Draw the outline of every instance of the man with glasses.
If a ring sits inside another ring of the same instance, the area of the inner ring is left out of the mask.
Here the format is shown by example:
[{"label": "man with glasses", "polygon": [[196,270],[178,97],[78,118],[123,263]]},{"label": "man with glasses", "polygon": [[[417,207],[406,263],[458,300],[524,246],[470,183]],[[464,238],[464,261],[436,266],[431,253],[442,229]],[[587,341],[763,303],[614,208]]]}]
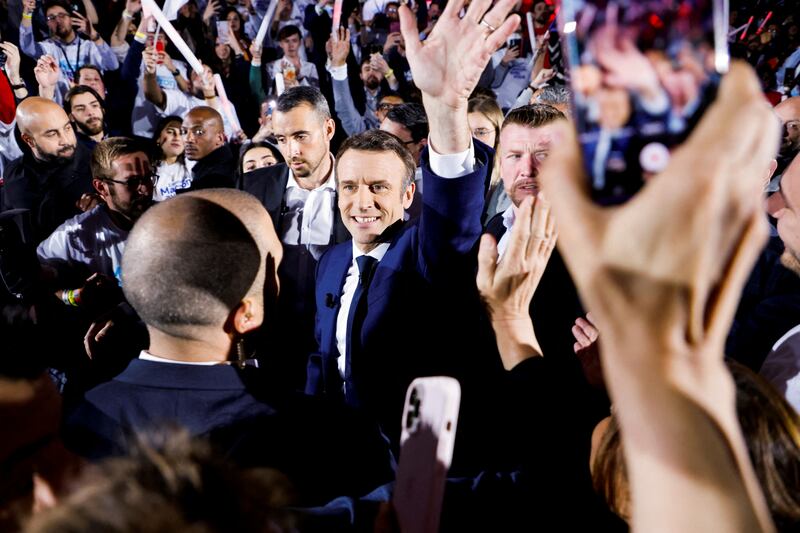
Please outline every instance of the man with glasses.
[{"label": "man with glasses", "polygon": [[348,75],[347,59],[350,52],[350,30],[340,30],[338,38],[329,40],[327,48],[329,59],[328,70],[331,75],[336,113],[341,122],[343,128],[348,135],[354,135],[373,128],[378,128],[391,107],[404,103],[399,95],[382,92],[382,85],[385,80],[391,90],[396,91],[399,87],[399,83],[382,57],[362,55],[360,67],[360,78],[363,84],[366,109],[362,112],[357,109],[352,96]]},{"label": "man with glasses", "polygon": [[[54,56],[60,67],[59,89],[62,96],[69,89],[70,83],[76,81],[78,70],[81,66],[88,64],[98,67],[104,71],[116,70],[119,66],[118,59],[107,43],[102,38],[89,20],[76,12],[70,13],[71,7],[63,0],[50,0],[44,4],[44,8],[47,24],[51,37],[41,42],[35,42],[32,25],[32,19],[36,6],[36,0],[24,0],[20,28],[20,49],[28,56],[35,59],[47,54]],[[86,38],[80,37],[77,32],[84,34]]]},{"label": "man with glasses", "polygon": [[120,279],[120,268],[122,255],[128,234],[134,224],[152,203],[154,177],[147,152],[147,147],[139,141],[123,137],[112,137],[97,144],[91,157],[92,184],[103,202],[92,209],[68,220],[61,225],[44,241],[37,247],[37,255],[42,263],[54,267],[60,280],[81,282],[94,273],[99,273],[111,278]]},{"label": "man with glasses", "polygon": [[205,106],[200,106],[192,109],[186,116],[182,125],[181,131],[185,144],[185,155],[188,160],[196,162],[192,170],[192,180],[190,188],[181,190],[181,192],[209,188],[229,188],[235,186],[234,177],[237,164],[234,156],[226,140],[222,117],[215,109]]}]

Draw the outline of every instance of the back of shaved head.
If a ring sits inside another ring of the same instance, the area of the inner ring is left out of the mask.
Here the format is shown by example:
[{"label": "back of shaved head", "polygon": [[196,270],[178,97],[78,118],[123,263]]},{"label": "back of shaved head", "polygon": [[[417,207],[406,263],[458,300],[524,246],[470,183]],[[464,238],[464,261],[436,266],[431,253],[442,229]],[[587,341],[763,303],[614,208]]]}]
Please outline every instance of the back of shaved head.
[{"label": "back of shaved head", "polygon": [[240,217],[218,202],[194,195],[182,195],[151,207],[138,221],[128,238],[122,262],[123,289],[128,300],[146,324],[172,336],[191,338],[196,328],[223,326],[231,313],[252,290],[261,270],[262,260],[258,245]]},{"label": "back of shaved head", "polygon": [[17,124],[23,134],[31,134],[39,130],[49,129],[53,127],[60,127],[68,118],[66,112],[57,104],[51,100],[39,97],[29,97],[22,101],[17,108],[16,113],[16,118]]}]

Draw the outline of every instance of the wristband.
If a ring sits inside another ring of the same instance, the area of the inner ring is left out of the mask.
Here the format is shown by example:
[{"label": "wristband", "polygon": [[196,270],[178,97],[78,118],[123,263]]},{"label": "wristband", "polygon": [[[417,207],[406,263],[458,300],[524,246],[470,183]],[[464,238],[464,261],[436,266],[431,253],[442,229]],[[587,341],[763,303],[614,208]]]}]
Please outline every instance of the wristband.
[{"label": "wristband", "polygon": [[129,19],[129,20],[134,18],[134,14],[131,13],[126,10],[123,10],[122,15],[123,18]]},{"label": "wristband", "polygon": [[24,82],[17,84],[12,84],[11,87],[14,91],[21,89],[26,88],[26,84]]},{"label": "wristband", "polygon": [[216,94],[210,95],[211,96],[207,95],[204,94],[204,99],[212,99],[216,98]]},{"label": "wristband", "polygon": [[170,73],[175,77],[179,76],[180,74],[180,70],[176,68],[175,70]]},{"label": "wristband", "polygon": [[23,12],[22,14],[22,18],[27,19],[32,19],[32,13],[27,13]]},{"label": "wristband", "polygon": [[138,39],[146,40],[146,36],[147,37],[145,33],[138,31],[137,31],[134,36],[137,40]]},{"label": "wristband", "polygon": [[386,78],[390,77],[394,75],[393,69],[389,68],[384,75],[385,79]]}]

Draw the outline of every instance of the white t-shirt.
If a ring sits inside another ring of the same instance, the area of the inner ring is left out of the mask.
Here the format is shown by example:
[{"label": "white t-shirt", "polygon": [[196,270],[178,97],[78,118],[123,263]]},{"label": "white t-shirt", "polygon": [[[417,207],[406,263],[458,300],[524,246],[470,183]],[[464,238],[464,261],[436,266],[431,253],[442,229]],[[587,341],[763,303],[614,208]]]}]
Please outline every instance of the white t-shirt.
[{"label": "white t-shirt", "polygon": [[70,265],[83,264],[92,272],[98,272],[112,278],[121,279],[121,261],[128,232],[117,227],[109,217],[107,205],[101,204],[64,222],[45,240],[36,248],[40,261],[63,261]]},{"label": "white t-shirt", "polygon": [[[133,133],[138,136],[145,137],[151,137],[157,124],[162,116],[167,116],[161,114],[157,107],[145,98],[142,88],[142,80],[144,73],[144,65],[142,65],[140,75],[138,79],[138,87],[139,87],[132,112]],[[156,77],[159,86],[165,90],[173,90],[180,91],[176,79],[167,68],[163,64],[157,66]],[[177,60],[173,60],[174,67],[179,70],[184,78],[187,78],[188,74],[187,68],[184,62]]]},{"label": "white t-shirt", "polygon": [[191,170],[196,162],[187,159],[182,163],[179,161],[169,164],[162,161],[156,168],[157,179],[155,184],[153,197],[154,201],[159,202],[174,197],[177,190],[189,188],[192,182],[192,177]]}]

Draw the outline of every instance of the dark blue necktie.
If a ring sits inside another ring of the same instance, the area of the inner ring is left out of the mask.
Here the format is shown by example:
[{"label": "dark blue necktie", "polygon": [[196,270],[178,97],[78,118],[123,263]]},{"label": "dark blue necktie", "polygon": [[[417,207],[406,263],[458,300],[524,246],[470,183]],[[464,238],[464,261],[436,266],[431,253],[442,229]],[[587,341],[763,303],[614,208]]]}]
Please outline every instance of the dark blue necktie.
[{"label": "dark blue necktie", "polygon": [[359,270],[359,282],[353,296],[348,315],[346,338],[346,357],[344,383],[345,402],[350,405],[357,406],[358,402],[354,388],[352,366],[358,355],[361,345],[361,329],[366,312],[367,293],[375,267],[379,261],[373,257],[363,255],[356,258],[356,262]]}]

